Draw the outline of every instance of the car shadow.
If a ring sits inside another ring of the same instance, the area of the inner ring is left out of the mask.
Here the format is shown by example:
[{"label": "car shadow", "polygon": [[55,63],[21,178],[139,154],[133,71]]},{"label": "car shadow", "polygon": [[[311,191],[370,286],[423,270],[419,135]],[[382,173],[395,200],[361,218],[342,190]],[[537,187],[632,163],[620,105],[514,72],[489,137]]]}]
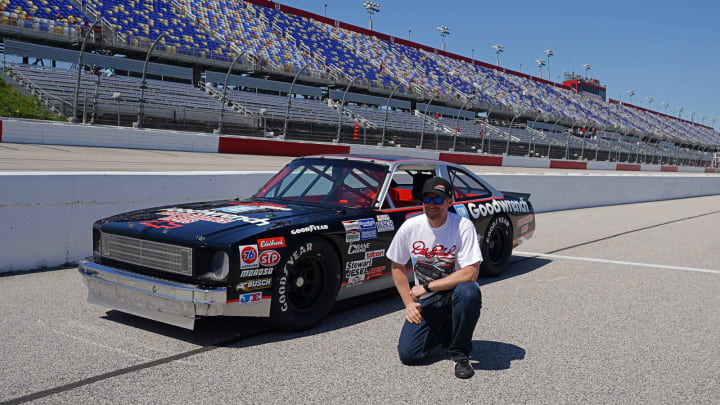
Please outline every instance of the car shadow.
[{"label": "car shadow", "polygon": [[[108,311],[103,319],[201,346],[243,346],[243,340],[253,341],[251,345],[256,345],[308,336],[345,328],[377,318],[404,309],[394,287],[363,296],[340,301],[334,307],[330,315],[318,325],[308,330],[297,332],[266,333],[275,331],[260,318],[234,317],[210,317],[197,320],[193,331],[113,310]],[[550,260],[538,258],[522,258],[511,263],[511,267],[500,277],[488,278],[479,278],[478,283],[482,286],[526,274],[545,266]],[[249,339],[256,336],[259,339]]]}]

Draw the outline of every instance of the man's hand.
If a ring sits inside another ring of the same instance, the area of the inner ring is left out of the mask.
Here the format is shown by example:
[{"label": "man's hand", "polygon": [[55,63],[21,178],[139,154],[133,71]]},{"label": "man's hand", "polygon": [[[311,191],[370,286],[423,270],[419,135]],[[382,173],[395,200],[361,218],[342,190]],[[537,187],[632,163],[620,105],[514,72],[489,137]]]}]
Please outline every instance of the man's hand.
[{"label": "man's hand", "polygon": [[406,305],[406,318],[408,322],[416,324],[420,324],[422,320],[422,317],[420,313],[421,309],[420,303],[413,302]]},{"label": "man's hand", "polygon": [[410,295],[414,301],[419,301],[420,297],[428,293],[422,285],[416,285],[411,289],[410,290]]}]

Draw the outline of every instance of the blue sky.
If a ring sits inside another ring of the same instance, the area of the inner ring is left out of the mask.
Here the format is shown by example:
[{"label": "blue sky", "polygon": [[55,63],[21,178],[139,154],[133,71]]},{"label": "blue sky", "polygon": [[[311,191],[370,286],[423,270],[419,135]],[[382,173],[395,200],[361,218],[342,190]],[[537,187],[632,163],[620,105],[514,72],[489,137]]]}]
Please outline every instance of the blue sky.
[{"label": "blue sky", "polygon": [[[411,29],[411,40],[440,49],[440,37],[436,27],[444,24],[452,29],[446,40],[446,51],[470,57],[473,47],[475,59],[495,64],[494,44],[503,44],[506,50],[500,57],[500,65],[516,70],[538,75],[536,59],[545,57],[543,50],[550,48],[556,54],[550,59],[551,79],[556,82],[565,70],[584,74],[582,64],[592,64],[590,75],[607,85],[607,97],[629,102],[627,90],[634,89],[633,104],[648,107],[646,96],[653,96],[652,109],[664,112],[663,102],[671,103],[666,112],[676,116],[678,107],[683,106],[682,117],[689,120],[691,110],[696,112],[695,121],[700,122],[703,115],[707,116],[705,123],[709,126],[711,118],[716,118],[715,128],[720,128],[720,31],[720,1],[599,1],[592,2],[564,1],[426,1],[374,0],[381,5],[381,12],[373,17],[374,30],[406,39]],[[368,28],[368,15],[362,6],[363,0],[282,0],[281,3],[322,15],[326,3],[328,17]]]}]

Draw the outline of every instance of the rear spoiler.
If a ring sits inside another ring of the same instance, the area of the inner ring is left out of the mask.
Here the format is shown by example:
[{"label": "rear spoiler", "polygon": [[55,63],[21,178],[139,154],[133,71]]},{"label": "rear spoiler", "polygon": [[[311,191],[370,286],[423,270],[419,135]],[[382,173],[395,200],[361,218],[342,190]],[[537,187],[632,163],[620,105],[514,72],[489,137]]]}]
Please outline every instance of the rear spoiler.
[{"label": "rear spoiler", "polygon": [[529,193],[514,192],[508,191],[500,191],[505,195],[507,195],[515,197],[525,199],[523,200],[529,201],[531,194]]}]

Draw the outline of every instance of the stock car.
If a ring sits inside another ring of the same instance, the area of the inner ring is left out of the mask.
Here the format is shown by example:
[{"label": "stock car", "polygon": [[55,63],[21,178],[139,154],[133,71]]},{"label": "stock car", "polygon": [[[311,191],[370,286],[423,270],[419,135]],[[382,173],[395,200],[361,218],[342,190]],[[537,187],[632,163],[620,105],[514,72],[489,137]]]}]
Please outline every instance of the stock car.
[{"label": "stock car", "polygon": [[481,275],[497,276],[507,267],[513,248],[531,237],[535,228],[534,213],[529,194],[499,191],[460,165],[427,159],[346,155],[321,155],[295,159],[275,175],[250,198],[185,204],[152,208],[117,215],[94,222],[92,231],[93,256],[81,261],[78,268],[88,289],[88,302],[192,330],[197,318],[214,316],[265,317],[272,325],[286,329],[303,329],[314,325],[327,315],[336,301],[392,287],[391,264],[384,254],[396,231],[406,219],[423,213],[419,199],[423,184],[431,176],[441,176],[450,181],[454,189],[453,211],[471,220],[477,230],[483,256]]}]

